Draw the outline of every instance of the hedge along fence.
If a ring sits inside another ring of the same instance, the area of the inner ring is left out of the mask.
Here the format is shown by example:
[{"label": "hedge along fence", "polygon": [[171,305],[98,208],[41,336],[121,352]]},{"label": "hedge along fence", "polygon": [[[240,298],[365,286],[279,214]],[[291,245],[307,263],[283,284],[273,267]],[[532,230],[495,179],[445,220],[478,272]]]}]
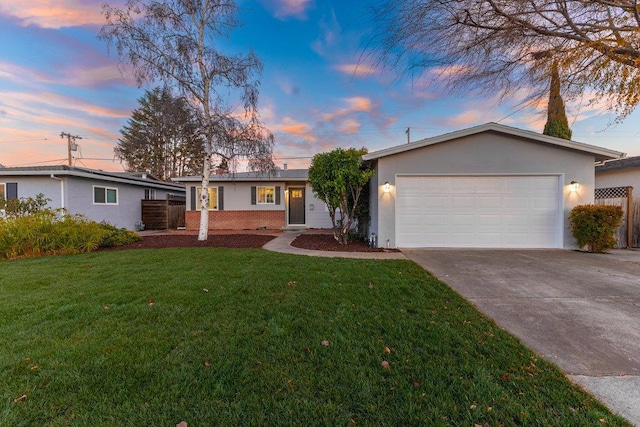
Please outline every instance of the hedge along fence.
[{"label": "hedge along fence", "polygon": [[615,247],[617,240],[614,235],[621,222],[622,217],[624,213],[620,206],[586,205],[580,205],[573,208],[569,217],[572,233],[580,248],[586,248],[590,252],[604,253]]}]

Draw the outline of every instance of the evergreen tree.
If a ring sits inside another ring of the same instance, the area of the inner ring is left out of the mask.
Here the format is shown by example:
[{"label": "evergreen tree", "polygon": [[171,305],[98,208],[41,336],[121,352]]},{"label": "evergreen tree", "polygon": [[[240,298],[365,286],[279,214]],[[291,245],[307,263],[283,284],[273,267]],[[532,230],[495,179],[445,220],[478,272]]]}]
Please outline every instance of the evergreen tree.
[{"label": "evergreen tree", "polygon": [[198,174],[202,168],[204,147],[197,123],[190,114],[186,102],[181,98],[175,98],[167,88],[156,88],[150,91],[148,89],[143,97],[139,99],[140,107],[132,112],[132,116],[124,127],[120,131],[122,135],[115,150],[116,157],[125,162],[127,171],[145,171],[162,180],[168,180],[173,176],[178,176],[188,174]]},{"label": "evergreen tree", "polygon": [[551,75],[551,79],[549,99],[547,114],[548,116],[543,133],[543,134],[569,140],[571,140],[572,132],[569,126],[566,115],[564,103],[560,93],[560,80],[557,62],[552,62]]}]

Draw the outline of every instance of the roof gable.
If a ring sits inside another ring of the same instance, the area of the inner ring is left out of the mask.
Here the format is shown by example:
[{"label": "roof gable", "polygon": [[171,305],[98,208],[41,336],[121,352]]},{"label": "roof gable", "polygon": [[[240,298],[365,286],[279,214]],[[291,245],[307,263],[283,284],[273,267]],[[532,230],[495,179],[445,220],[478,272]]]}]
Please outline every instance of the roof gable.
[{"label": "roof gable", "polygon": [[515,128],[495,123],[489,123],[482,125],[453,132],[437,136],[406,144],[396,146],[366,154],[361,158],[364,160],[374,160],[408,151],[443,143],[486,132],[494,132],[519,138],[527,139],[534,142],[547,144],[561,148],[592,154],[594,155],[596,161],[602,161],[624,157],[624,153],[619,152],[601,147],[595,146],[574,141],[566,140],[525,130]]}]

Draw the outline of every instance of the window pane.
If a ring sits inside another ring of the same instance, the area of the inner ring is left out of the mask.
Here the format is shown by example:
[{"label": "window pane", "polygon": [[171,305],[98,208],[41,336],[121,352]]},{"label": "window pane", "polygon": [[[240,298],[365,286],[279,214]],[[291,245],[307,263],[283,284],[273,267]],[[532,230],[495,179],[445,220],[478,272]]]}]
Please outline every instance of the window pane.
[{"label": "window pane", "polygon": [[94,187],[94,203],[104,203],[106,202],[105,193],[105,188],[101,187]]},{"label": "window pane", "polygon": [[209,209],[213,209],[213,210],[217,209],[217,187],[213,187],[215,188],[210,188],[208,189],[209,197]]},{"label": "window pane", "polygon": [[273,204],[275,199],[275,188],[273,187],[258,187],[258,203],[267,204]]},{"label": "window pane", "polygon": [[[209,189],[208,187],[208,192],[209,198],[208,209],[212,210],[216,210],[217,208],[217,187],[210,187]],[[200,208],[200,198],[202,190],[201,187],[197,187],[196,194],[197,192],[197,201],[196,206],[198,211]]]},{"label": "window pane", "polygon": [[117,190],[115,189],[108,189],[106,190],[107,194],[107,203],[117,204]]}]

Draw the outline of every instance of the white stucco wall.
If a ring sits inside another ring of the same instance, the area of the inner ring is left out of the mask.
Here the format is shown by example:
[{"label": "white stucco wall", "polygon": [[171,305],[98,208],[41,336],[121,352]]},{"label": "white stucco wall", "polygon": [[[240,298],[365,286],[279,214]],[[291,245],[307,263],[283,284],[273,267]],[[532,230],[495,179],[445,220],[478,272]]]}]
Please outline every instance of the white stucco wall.
[{"label": "white stucco wall", "polygon": [[308,185],[306,185],[306,190],[305,194],[306,202],[306,226],[309,228],[319,228],[324,229],[333,227],[332,225],[328,210],[325,203],[314,196],[312,188]]},{"label": "white stucco wall", "polygon": [[625,168],[623,169],[619,169],[603,171],[596,171],[595,180],[595,187],[598,188],[621,187],[625,187],[629,186],[633,187],[633,193],[634,197],[640,197],[640,168]]},{"label": "white stucco wall", "polygon": [[[378,242],[386,242],[388,238],[391,247],[395,247],[395,181],[398,174],[452,175],[547,174],[559,175],[563,184],[563,225],[563,248],[575,248],[575,242],[569,229],[568,218],[569,212],[574,206],[593,202],[594,180],[594,156],[590,154],[562,148],[492,132],[486,132],[377,159],[376,175],[373,179],[376,187],[372,192],[372,231],[378,235]],[[570,181],[578,181],[581,187],[576,193],[569,190]],[[387,182],[391,183],[391,191],[385,194],[382,186]]]},{"label": "white stucco wall", "polygon": [[0,183],[4,183],[13,182],[18,183],[18,198],[26,198],[30,197],[34,198],[41,193],[45,195],[45,197],[52,200],[47,205],[53,209],[57,209],[63,207],[62,202],[61,186],[60,181],[52,179],[49,177],[7,176],[9,177],[0,177]]}]

